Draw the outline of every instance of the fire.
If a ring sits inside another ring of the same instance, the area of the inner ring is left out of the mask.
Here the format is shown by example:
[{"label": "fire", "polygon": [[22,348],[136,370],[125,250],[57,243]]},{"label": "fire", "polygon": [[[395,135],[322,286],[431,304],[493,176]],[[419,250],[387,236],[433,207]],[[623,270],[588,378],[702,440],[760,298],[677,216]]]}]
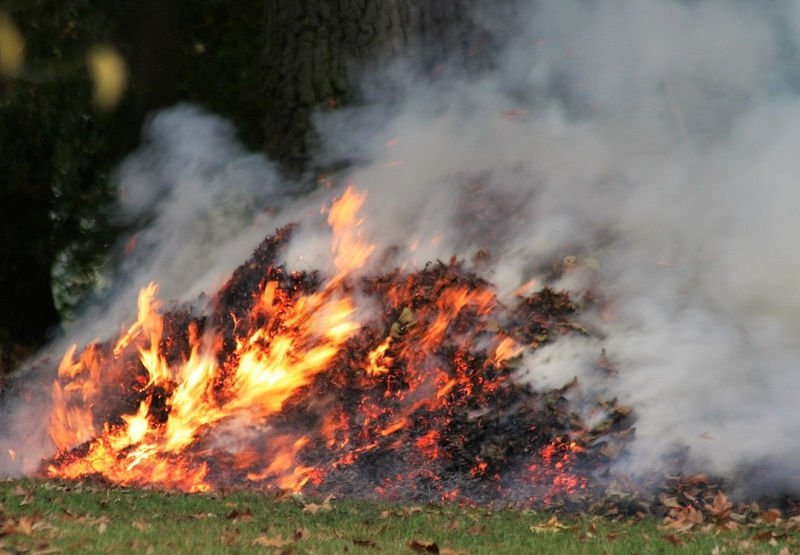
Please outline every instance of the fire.
[{"label": "fire", "polygon": [[[549,316],[539,314],[526,324],[533,303],[511,312],[500,304],[490,284],[463,270],[456,260],[409,274],[400,269],[375,278],[356,278],[376,249],[363,237],[361,211],[367,195],[348,188],[327,210],[336,273],[320,285],[316,274],[290,273],[273,260],[292,231],[288,227],[266,241],[219,292],[211,314],[201,317],[178,311],[164,311],[155,282],[141,289],[137,319],[111,346],[95,343],[79,353],[74,345],[64,354],[54,383],[49,433],[59,453],[41,467],[45,476],[75,479],[93,475],[124,485],[150,485],[186,491],[206,491],[233,482],[302,491],[329,491],[335,472],[374,474],[371,491],[390,496],[423,484],[443,499],[454,499],[468,491],[517,496],[509,484],[523,480],[536,485],[538,498],[577,491],[586,481],[569,471],[585,450],[576,441],[565,445],[524,422],[525,437],[508,437],[510,446],[493,453],[491,444],[468,437],[467,424],[488,434],[502,434],[505,420],[533,418],[542,402],[534,392],[512,383],[507,362],[543,340],[541,327]],[[356,321],[356,289],[387,309],[376,320]],[[383,473],[395,458],[401,471]],[[462,468],[469,483],[453,483]],[[496,322],[508,322],[508,330],[498,334]],[[517,461],[508,473],[503,469],[508,458]]]}]

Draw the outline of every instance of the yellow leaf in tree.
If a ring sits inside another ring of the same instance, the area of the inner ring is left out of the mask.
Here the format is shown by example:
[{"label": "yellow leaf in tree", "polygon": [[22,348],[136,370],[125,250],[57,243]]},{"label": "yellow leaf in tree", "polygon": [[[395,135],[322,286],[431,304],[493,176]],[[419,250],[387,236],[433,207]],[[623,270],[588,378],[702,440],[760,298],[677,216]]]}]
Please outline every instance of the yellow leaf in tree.
[{"label": "yellow leaf in tree", "polygon": [[21,34],[12,19],[4,13],[0,12],[0,74],[12,77],[17,77],[23,68],[25,43]]},{"label": "yellow leaf in tree", "polygon": [[89,52],[87,61],[91,78],[93,83],[93,98],[96,109],[106,111],[114,109],[127,86],[127,73],[125,61],[115,48],[108,46],[99,46],[94,48]]}]

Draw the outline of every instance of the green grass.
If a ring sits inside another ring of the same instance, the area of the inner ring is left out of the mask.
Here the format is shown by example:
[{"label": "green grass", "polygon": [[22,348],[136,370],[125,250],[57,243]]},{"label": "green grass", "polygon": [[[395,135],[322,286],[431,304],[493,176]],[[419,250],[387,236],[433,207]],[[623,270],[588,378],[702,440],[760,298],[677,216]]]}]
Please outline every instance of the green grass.
[{"label": "green grass", "polygon": [[396,554],[426,553],[457,554],[601,554],[723,554],[799,553],[800,533],[789,525],[746,527],[734,532],[701,531],[676,536],[651,516],[616,520],[593,515],[569,516],[520,510],[437,506],[415,507],[357,501],[332,500],[329,504],[291,499],[278,500],[258,493],[234,493],[226,495],[192,495],[23,480],[0,482],[0,555],[60,553],[223,554],[249,553],[302,554],[379,553]]}]

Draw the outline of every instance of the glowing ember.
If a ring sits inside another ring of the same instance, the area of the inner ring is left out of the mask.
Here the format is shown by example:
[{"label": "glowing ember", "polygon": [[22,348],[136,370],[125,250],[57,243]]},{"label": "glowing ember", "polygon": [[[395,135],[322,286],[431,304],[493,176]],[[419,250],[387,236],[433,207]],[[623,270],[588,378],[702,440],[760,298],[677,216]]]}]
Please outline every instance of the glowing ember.
[{"label": "glowing ember", "polygon": [[[522,299],[515,310],[499,304],[490,285],[455,262],[433,264],[415,273],[394,272],[356,280],[352,273],[363,267],[375,249],[361,237],[359,212],[365,197],[349,188],[329,209],[336,274],[322,285],[315,273],[290,273],[275,262],[282,246],[288,242],[293,228],[285,228],[266,240],[219,292],[209,316],[196,316],[187,309],[164,310],[153,283],[140,292],[138,320],[112,345],[92,344],[79,354],[74,346],[63,357],[54,386],[49,432],[60,453],[42,465],[43,475],[74,479],[96,476],[117,483],[193,491],[244,485],[362,496],[380,495],[405,499],[482,500],[501,498],[523,502],[544,502],[585,489],[592,466],[588,445],[567,438],[578,429],[562,395],[536,392],[512,379],[511,361],[555,334],[576,333],[568,318],[575,310],[568,296],[546,289]],[[372,321],[354,321],[356,291],[384,309]]]}]

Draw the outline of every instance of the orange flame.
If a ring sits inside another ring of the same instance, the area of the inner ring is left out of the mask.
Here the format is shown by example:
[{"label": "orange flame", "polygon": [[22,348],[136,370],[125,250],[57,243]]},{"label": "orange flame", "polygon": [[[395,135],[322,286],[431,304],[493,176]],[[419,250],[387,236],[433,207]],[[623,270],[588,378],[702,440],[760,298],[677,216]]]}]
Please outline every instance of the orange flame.
[{"label": "orange flame", "polygon": [[[499,304],[490,286],[464,279],[446,266],[431,284],[409,275],[380,292],[392,318],[383,326],[363,327],[356,317],[353,274],[367,263],[376,248],[362,237],[363,218],[359,214],[367,196],[349,187],[328,209],[335,273],[320,287],[296,288],[269,272],[247,300],[246,312],[226,306],[219,314],[232,331],[216,321],[190,322],[179,353],[166,347],[174,339],[164,336],[172,321],[163,313],[156,282],[140,290],[137,319],[110,348],[92,344],[77,355],[75,344],[63,355],[53,387],[49,434],[60,453],[43,468],[48,477],[79,478],[93,474],[123,485],[152,485],[192,492],[213,489],[215,467],[229,468],[250,483],[264,483],[295,491],[321,483],[329,469],[309,462],[302,455],[312,449],[332,452],[327,465],[338,469],[370,458],[381,449],[412,445],[414,463],[448,458],[444,431],[451,411],[466,411],[457,404],[477,392],[502,392],[508,374],[497,370],[526,349],[525,338],[486,331],[490,326],[469,324],[495,319]],[[582,446],[558,440],[542,449],[534,464],[522,465],[530,482],[548,481],[551,492],[572,492],[586,485],[566,470]],[[320,405],[300,416],[314,412],[318,425],[312,431],[279,424],[300,396]],[[481,454],[466,465],[473,479],[500,480],[490,462]],[[355,410],[344,410],[328,392],[342,383],[349,389],[364,388],[354,399]],[[389,492],[403,488],[404,475],[386,478],[376,491]],[[468,349],[451,348],[456,344],[480,344],[483,355],[474,358]],[[453,501],[461,489],[441,486],[440,499]],[[126,404],[110,418],[109,398],[122,398]],[[330,370],[344,367],[356,371],[357,378],[343,377]],[[349,353],[357,343],[363,357],[352,361]],[[431,423],[437,425],[423,433],[414,429]],[[441,484],[441,476],[429,475],[430,483]],[[477,414],[485,407],[470,406]]]}]

